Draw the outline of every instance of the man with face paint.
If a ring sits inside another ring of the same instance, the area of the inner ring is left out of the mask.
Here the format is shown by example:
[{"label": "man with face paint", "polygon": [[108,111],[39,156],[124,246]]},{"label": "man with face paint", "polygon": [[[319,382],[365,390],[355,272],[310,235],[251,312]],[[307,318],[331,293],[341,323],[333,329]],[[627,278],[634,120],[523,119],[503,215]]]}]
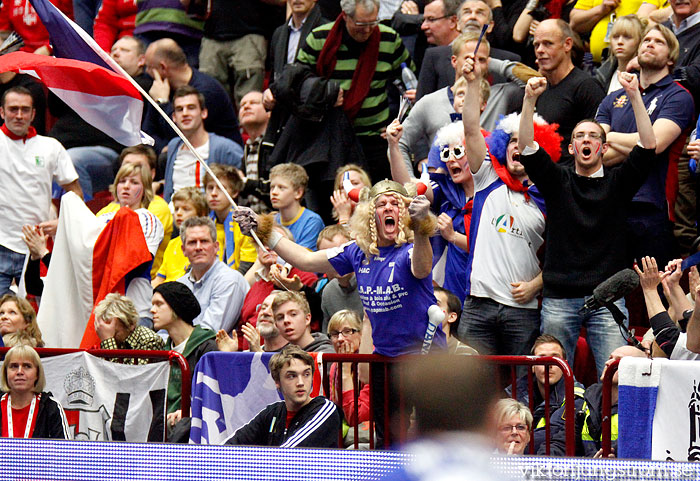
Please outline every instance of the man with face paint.
[{"label": "man with face paint", "polygon": [[[687,136],[680,134],[691,125],[694,114],[694,106],[691,94],[673,80],[671,73],[679,51],[679,44],[674,34],[661,24],[646,28],[639,46],[637,58],[640,66],[639,84],[643,91],[643,100],[652,122],[657,142],[654,167],[646,181],[632,199],[627,219],[628,239],[628,260],[640,259],[644,256],[655,257],[660,266],[664,266],[678,255],[669,215],[673,210],[677,185],[677,162]],[[608,95],[601,103],[596,118],[606,131],[609,147],[602,160],[606,166],[617,165],[625,159],[639,138],[631,104],[625,91],[621,89]],[[672,187],[667,203],[667,183]]]},{"label": "man with face paint", "polygon": [[[626,343],[607,308],[600,308],[585,315],[579,314],[579,310],[597,285],[625,267],[625,232],[623,227],[630,201],[647,177],[655,159],[656,137],[640,91],[637,77],[625,72],[620,75],[620,80],[632,106],[639,135],[639,141],[625,161],[613,170],[603,166],[603,157],[608,148],[604,129],[594,120],[583,120],[574,127],[568,148],[574,159],[573,167],[554,164],[547,153],[534,140],[533,119],[535,103],[548,86],[544,78],[532,78],[527,83],[519,128],[518,149],[521,154],[520,159],[530,180],[534,182],[544,198],[547,211],[546,251],[543,273],[542,333],[553,335],[563,342],[568,359],[574,359],[574,349],[582,325],[586,326],[589,345],[592,349],[599,375],[603,370],[605,362],[612,351]],[[615,303],[625,313],[624,298]]]},{"label": "man with face paint", "polygon": [[[470,54],[465,61],[462,72],[467,81],[467,91],[463,107],[463,126],[465,134],[466,156],[474,184],[474,206],[469,233],[470,242],[467,269],[468,296],[465,301],[457,335],[460,340],[473,346],[482,354],[519,355],[528,353],[539,333],[540,316],[536,297],[542,287],[542,276],[537,252],[544,243],[545,220],[544,204],[539,192],[535,189],[519,159],[518,140],[518,119],[515,113],[502,119],[486,141],[479,127],[479,81],[483,67]],[[559,160],[561,138],[552,127],[538,117],[535,128],[537,140],[555,162]]]}]

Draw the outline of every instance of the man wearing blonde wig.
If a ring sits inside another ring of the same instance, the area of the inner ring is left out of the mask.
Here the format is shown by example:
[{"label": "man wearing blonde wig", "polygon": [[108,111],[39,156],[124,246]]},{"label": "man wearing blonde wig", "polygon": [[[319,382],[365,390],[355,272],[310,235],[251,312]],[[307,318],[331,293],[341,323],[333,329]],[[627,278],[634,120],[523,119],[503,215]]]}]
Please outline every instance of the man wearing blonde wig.
[{"label": "man wearing blonde wig", "polygon": [[[247,208],[240,208],[233,213],[244,234],[254,229],[262,241],[295,267],[308,272],[324,272],[334,275],[344,275],[355,271],[362,303],[371,323],[375,353],[391,357],[412,353],[419,353],[428,327],[428,307],[436,302],[432,287],[432,249],[428,237],[435,232],[436,221],[430,210],[430,202],[423,196],[411,198],[406,188],[394,181],[385,180],[361,191],[359,203],[351,220],[351,229],[356,235],[356,239],[340,247],[312,252],[287,239],[272,229],[272,217],[257,215]],[[432,344],[444,349],[446,345],[445,337],[439,327]],[[375,419],[381,419],[382,413],[375,405]],[[372,373],[384,374],[382,369],[374,369]],[[409,189],[416,189],[413,185],[407,184]],[[373,379],[377,384],[383,380]]]}]

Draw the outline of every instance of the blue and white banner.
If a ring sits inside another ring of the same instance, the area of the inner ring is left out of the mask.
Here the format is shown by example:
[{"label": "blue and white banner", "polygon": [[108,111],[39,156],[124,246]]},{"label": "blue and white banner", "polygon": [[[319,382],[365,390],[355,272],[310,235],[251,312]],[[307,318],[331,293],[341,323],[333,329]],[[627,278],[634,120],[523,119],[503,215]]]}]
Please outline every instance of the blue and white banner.
[{"label": "blue and white banner", "polygon": [[[192,394],[190,443],[203,444],[221,444],[268,405],[282,399],[270,374],[268,364],[273,353],[227,352],[209,352],[201,358],[196,367],[192,389]],[[314,372],[314,386],[311,393],[312,397],[319,393],[322,378],[321,367],[322,353],[309,353],[316,359],[316,368]]]},{"label": "blue and white banner", "polygon": [[52,392],[54,398],[60,402],[64,408],[73,439],[99,441],[128,441],[133,442],[164,441],[165,427],[166,394],[169,372],[169,362],[163,362],[134,366],[116,363],[81,352],[41,359],[47,380],[45,390]]},{"label": "blue and white banner", "polygon": [[638,358],[623,358],[620,363],[619,374],[619,396],[618,405],[619,423],[618,456],[622,458],[630,458],[677,461],[700,461],[700,363],[693,361],[670,361],[666,359],[656,359],[652,361]]},{"label": "blue and white banner", "polygon": [[281,399],[268,368],[268,363],[273,354],[269,353],[229,353],[211,352],[204,355],[197,364],[192,389],[192,423],[189,442],[200,444],[220,444],[233,435],[238,427],[245,424],[266,406]]}]

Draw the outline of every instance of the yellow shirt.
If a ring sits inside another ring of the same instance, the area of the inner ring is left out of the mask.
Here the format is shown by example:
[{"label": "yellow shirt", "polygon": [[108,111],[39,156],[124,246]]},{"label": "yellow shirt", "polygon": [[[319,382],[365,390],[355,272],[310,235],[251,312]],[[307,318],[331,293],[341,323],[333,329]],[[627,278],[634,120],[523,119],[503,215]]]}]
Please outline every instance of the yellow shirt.
[{"label": "yellow shirt", "polygon": [[224,225],[215,219],[217,234],[217,240],[219,243],[219,248],[218,255],[220,260],[226,263],[233,269],[237,270],[242,262],[255,262],[257,258],[257,251],[252,237],[243,235],[238,224],[234,221],[231,222],[231,232],[233,233],[234,247],[234,252],[228,259],[224,259],[225,245],[226,245],[225,238]]},{"label": "yellow shirt", "polygon": [[[614,11],[600,19],[591,32],[590,39],[590,50],[593,56],[593,60],[598,63],[602,61],[602,56],[603,50],[609,47],[609,42],[604,41],[608,31],[608,26],[611,21],[611,14],[616,16],[612,18],[617,18],[637,12],[642,3],[648,3],[660,8],[667,4],[667,0],[622,0],[618,6]],[[581,10],[589,10],[603,3],[603,0],[578,0],[574,8]]]},{"label": "yellow shirt", "polygon": [[[159,246],[154,259],[151,271],[151,279],[155,277],[163,261],[164,253],[171,239],[173,228],[173,218],[167,203],[161,196],[155,196],[148,208],[162,223],[164,231],[164,236]],[[98,212],[97,216],[107,213],[114,212],[120,209],[119,203],[112,202]]]},{"label": "yellow shirt", "polygon": [[176,281],[186,273],[186,269],[189,265],[189,261],[185,256],[182,250],[182,241],[180,237],[170,240],[165,250],[162,263],[157,275],[159,277],[165,279],[165,282]]}]

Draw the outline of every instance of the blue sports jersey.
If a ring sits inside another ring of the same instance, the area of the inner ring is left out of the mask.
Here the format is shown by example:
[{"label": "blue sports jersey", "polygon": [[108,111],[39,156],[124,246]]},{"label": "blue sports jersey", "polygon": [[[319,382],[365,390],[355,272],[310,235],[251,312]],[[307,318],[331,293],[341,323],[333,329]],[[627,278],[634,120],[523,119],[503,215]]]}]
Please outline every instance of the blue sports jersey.
[{"label": "blue sports jersey", "polygon": [[[428,307],[437,303],[433,293],[432,275],[418,280],[411,271],[411,257],[414,244],[405,244],[399,247],[394,246],[380,247],[378,256],[373,256],[368,260],[363,251],[353,241],[328,251],[328,257],[331,264],[341,276],[354,271],[356,275],[359,294],[372,326],[372,335],[376,354],[393,357],[404,354],[420,353],[428,324]],[[433,342],[433,347],[446,348],[445,334],[439,327]]]}]

